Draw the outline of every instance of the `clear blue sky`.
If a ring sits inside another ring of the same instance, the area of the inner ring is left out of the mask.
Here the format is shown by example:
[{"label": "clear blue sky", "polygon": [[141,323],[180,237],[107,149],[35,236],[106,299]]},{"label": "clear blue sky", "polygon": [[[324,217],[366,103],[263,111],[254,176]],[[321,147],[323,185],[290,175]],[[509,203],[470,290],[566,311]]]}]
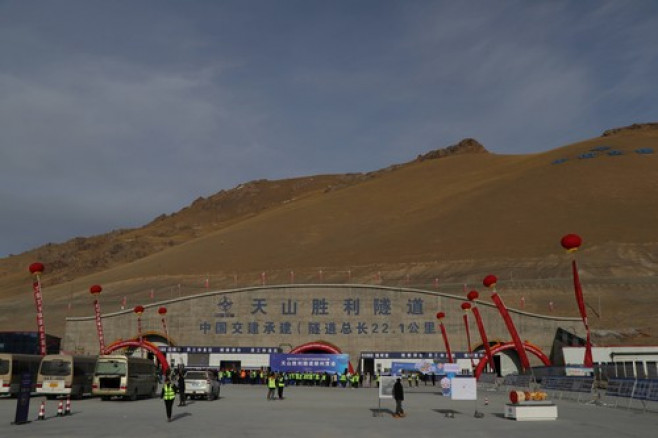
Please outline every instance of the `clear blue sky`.
[{"label": "clear blue sky", "polygon": [[257,178],[277,179],[315,174],[370,171],[413,159],[419,154],[474,137],[493,153],[512,154],[539,152],[598,135],[607,128],[658,120],[658,1],[570,1],[272,0],[178,1],[14,0],[0,3],[0,258],[48,243],[144,225],[159,215],[173,213],[197,199]]}]

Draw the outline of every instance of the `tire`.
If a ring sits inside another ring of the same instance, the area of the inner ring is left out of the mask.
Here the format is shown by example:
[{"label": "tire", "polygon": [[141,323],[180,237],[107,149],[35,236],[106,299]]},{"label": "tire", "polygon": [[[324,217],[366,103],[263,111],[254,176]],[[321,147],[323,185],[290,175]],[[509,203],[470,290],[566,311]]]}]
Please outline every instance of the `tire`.
[{"label": "tire", "polygon": [[130,398],[129,396],[130,401],[136,401],[138,397],[137,389],[135,389],[131,395],[130,394]]}]

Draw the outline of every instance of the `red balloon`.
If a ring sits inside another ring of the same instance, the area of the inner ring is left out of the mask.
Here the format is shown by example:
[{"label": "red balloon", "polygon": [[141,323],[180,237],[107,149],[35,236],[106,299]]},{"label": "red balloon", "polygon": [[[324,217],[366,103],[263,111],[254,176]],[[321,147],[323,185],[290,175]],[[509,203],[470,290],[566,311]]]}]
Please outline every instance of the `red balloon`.
[{"label": "red balloon", "polygon": [[144,311],[144,307],[142,305],[138,305],[134,307],[134,313],[141,315]]},{"label": "red balloon", "polygon": [[479,298],[479,294],[476,290],[472,290],[467,294],[467,298],[469,301],[473,301]]},{"label": "red balloon", "polygon": [[470,310],[471,308],[471,304],[469,302],[465,302],[461,304],[461,309],[465,311]]},{"label": "red balloon", "polygon": [[436,315],[437,319],[441,319],[445,318],[445,313],[443,312],[438,312]]},{"label": "red balloon", "polygon": [[29,270],[31,274],[39,274],[43,272],[45,268],[43,264],[39,262],[36,262],[29,265]]},{"label": "red balloon", "polygon": [[161,307],[158,309],[158,313],[161,315],[165,315],[167,312],[167,311],[166,307]]},{"label": "red balloon", "polygon": [[488,288],[494,287],[497,282],[497,278],[495,275],[491,275],[491,274],[485,277],[483,281],[483,285]]},{"label": "red balloon", "polygon": [[101,286],[96,284],[97,285],[92,285],[90,288],[90,293],[93,295],[100,294],[102,290],[102,288]]},{"label": "red balloon", "polygon": [[582,238],[576,234],[568,234],[562,237],[561,242],[562,247],[569,251],[573,250],[577,250],[582,244]]}]

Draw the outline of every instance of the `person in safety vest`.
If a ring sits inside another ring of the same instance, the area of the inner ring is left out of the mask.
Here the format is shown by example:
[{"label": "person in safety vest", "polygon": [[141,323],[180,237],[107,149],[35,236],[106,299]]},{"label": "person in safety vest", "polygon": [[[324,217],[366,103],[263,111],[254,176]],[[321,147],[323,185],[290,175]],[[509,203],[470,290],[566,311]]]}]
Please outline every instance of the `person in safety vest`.
[{"label": "person in safety vest", "polygon": [[277,378],[277,383],[278,397],[281,401],[283,398],[283,392],[285,385],[285,378],[283,373],[280,373]]},{"label": "person in safety vest", "polygon": [[275,392],[277,384],[276,382],[276,378],[273,372],[268,375],[267,382],[268,391],[267,396],[267,400],[275,400]]},{"label": "person in safety vest", "polygon": [[164,401],[166,409],[167,421],[171,422],[172,408],[176,396],[174,387],[169,377],[167,377],[163,386],[162,390],[161,397]]}]

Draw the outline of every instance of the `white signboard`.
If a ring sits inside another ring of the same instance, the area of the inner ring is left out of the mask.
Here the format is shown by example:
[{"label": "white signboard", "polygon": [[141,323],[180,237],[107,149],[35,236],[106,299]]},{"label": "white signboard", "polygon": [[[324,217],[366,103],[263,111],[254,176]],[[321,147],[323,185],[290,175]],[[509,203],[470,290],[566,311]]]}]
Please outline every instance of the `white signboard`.
[{"label": "white signboard", "polygon": [[451,379],[451,400],[477,400],[477,388],[476,379],[472,377],[456,377]]},{"label": "white signboard", "polygon": [[392,376],[381,376],[379,384],[379,399],[393,399],[393,387],[398,377]]}]

